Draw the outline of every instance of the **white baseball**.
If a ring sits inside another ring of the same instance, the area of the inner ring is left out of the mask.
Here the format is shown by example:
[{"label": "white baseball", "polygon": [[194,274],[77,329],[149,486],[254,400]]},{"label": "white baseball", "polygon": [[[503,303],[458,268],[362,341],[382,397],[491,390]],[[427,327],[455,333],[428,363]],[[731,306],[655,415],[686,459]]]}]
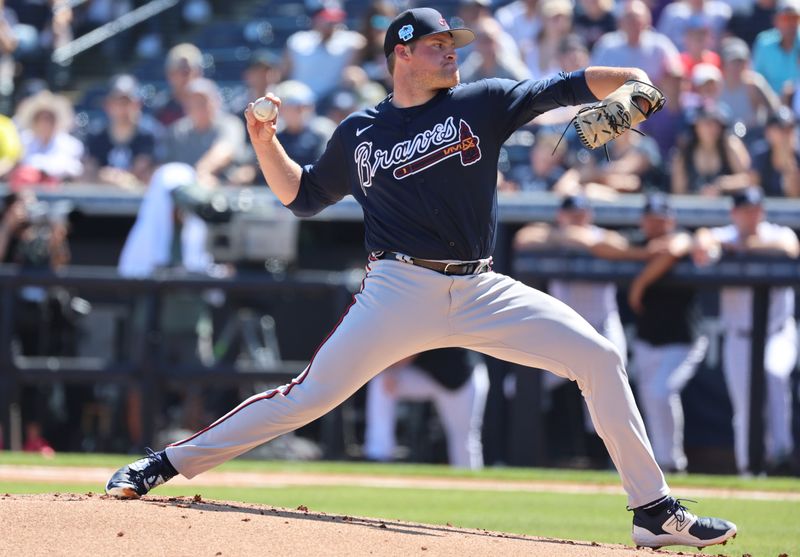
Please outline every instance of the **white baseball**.
[{"label": "white baseball", "polygon": [[266,122],[274,120],[277,117],[278,109],[277,105],[270,100],[264,97],[262,97],[254,101],[253,114],[256,119],[262,122]]}]

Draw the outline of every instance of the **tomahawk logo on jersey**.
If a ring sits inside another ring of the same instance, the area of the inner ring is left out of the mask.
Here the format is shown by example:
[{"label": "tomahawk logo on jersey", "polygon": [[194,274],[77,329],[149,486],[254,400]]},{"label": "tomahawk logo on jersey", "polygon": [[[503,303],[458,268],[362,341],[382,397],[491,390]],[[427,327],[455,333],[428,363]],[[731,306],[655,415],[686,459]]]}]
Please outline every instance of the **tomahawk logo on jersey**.
[{"label": "tomahawk logo on jersey", "polygon": [[[458,128],[454,122],[454,117],[450,116],[444,123],[438,123],[430,129],[419,133],[411,140],[399,142],[388,149],[377,149],[373,151],[373,141],[362,142],[355,149],[354,156],[361,188],[365,196],[372,185],[374,176],[378,169],[394,169],[392,175],[399,180],[427,169],[448,158],[459,155],[462,166],[472,165],[482,157],[479,147],[480,140],[466,121],[460,118]],[[360,128],[356,130],[357,135],[365,128]]]}]

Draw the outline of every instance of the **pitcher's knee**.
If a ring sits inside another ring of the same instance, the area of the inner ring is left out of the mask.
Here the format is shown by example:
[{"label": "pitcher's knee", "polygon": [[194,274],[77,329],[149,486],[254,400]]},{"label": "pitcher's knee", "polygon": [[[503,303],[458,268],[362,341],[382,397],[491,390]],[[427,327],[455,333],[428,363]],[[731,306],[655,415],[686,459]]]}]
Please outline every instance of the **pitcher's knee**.
[{"label": "pitcher's knee", "polygon": [[568,347],[572,361],[569,366],[573,375],[571,379],[577,379],[579,386],[591,386],[597,381],[606,383],[609,377],[618,376],[622,378],[627,382],[627,374],[625,370],[623,359],[617,348],[603,337],[599,335],[596,342],[588,343],[582,347]]},{"label": "pitcher's knee", "polygon": [[598,339],[593,350],[591,351],[589,359],[589,364],[597,370],[618,371],[625,373],[624,359],[615,345],[605,338],[598,335]]}]

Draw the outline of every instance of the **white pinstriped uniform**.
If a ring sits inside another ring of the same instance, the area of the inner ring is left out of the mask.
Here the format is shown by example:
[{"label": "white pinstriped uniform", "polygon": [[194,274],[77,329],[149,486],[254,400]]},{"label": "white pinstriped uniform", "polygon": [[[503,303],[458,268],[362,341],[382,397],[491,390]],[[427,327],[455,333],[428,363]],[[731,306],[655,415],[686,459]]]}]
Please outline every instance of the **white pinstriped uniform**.
[{"label": "white pinstriped uniform", "polygon": [[[797,326],[794,319],[795,299],[794,290],[790,287],[777,287],[770,289],[767,334],[764,365],[767,391],[766,414],[766,442],[767,460],[773,460],[792,453],[793,446],[791,423],[791,405],[790,376],[797,362]],[[723,369],[733,409],[733,423],[736,461],[739,471],[746,472],[749,466],[750,360],[752,310],[752,290],[748,288],[727,287],[722,289],[720,301],[720,316],[725,328],[725,337],[723,349]],[[769,242],[794,233],[790,228],[767,222],[760,222],[756,232],[761,241]],[[735,243],[740,234],[734,224],[709,230],[720,243]]]}]

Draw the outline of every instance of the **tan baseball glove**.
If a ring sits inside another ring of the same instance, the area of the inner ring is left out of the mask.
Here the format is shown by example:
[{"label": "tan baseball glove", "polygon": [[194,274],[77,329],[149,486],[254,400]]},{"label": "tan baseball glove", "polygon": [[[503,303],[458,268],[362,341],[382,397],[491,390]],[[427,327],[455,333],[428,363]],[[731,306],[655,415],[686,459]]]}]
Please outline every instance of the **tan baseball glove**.
[{"label": "tan baseball glove", "polygon": [[[623,133],[643,121],[662,108],[666,99],[659,89],[648,83],[636,80],[629,80],[595,105],[582,108],[573,120],[573,124],[582,143],[590,149],[595,149],[618,137]],[[642,108],[641,104],[645,104],[647,108]],[[640,99],[646,102],[639,103]]]}]

